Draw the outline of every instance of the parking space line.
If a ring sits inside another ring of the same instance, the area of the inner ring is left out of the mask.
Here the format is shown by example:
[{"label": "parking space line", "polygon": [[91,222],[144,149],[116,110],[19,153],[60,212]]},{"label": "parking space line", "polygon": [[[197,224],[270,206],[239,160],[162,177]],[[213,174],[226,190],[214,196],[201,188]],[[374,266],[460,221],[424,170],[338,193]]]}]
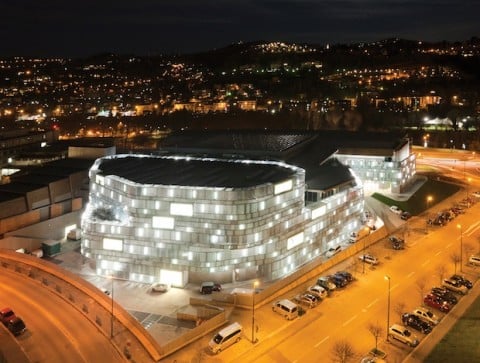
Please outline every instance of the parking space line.
[{"label": "parking space line", "polygon": [[435,253],[435,256],[437,256],[443,252],[441,251],[437,251],[439,252]]},{"label": "parking space line", "polygon": [[407,276],[407,278],[408,278],[412,277],[415,273],[415,271],[410,272]]},{"label": "parking space line", "polygon": [[327,336],[324,338],[316,344],[315,345],[314,347],[317,347],[324,342],[329,339],[329,336]]},{"label": "parking space line", "polygon": [[342,324],[343,328],[344,327],[354,320],[357,316],[356,314],[355,316],[354,316]]},{"label": "parking space line", "polygon": [[369,308],[375,304],[377,302],[378,302],[379,299],[377,297],[376,299],[371,302],[371,303],[366,306],[368,308]]},{"label": "parking space line", "polygon": [[422,263],[421,266],[423,267],[427,265],[430,261],[428,258],[427,260]]},{"label": "parking space line", "polygon": [[453,244],[451,243],[447,243],[449,244],[445,245],[446,248],[448,248]]}]

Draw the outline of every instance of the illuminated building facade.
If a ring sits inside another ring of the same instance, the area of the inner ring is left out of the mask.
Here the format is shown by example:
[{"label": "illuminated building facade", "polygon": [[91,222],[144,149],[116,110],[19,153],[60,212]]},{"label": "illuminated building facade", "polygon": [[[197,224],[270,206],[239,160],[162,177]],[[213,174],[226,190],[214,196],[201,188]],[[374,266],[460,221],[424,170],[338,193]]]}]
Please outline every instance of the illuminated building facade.
[{"label": "illuminated building facade", "polygon": [[351,231],[358,229],[360,215],[363,211],[364,203],[362,186],[349,169],[333,159],[326,160],[321,167],[328,175],[340,175],[337,179],[322,183],[306,177],[305,169],[286,162],[181,156],[158,156],[119,155],[99,158],[90,171],[90,191],[89,202],[82,219],[82,254],[96,260],[98,274],[148,283],[158,281],[169,283],[175,286],[183,286],[187,283],[211,280],[226,282],[245,280],[261,276],[269,281],[287,275],[332,247],[346,241]]}]

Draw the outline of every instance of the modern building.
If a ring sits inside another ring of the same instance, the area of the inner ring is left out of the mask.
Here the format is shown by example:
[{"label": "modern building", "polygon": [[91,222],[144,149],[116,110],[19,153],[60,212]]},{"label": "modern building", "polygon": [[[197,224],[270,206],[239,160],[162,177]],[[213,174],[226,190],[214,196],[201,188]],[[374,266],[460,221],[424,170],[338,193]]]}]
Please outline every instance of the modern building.
[{"label": "modern building", "polygon": [[[125,155],[108,156],[98,159],[90,171],[90,198],[82,219],[82,254],[97,261],[97,274],[144,282],[161,281],[180,287],[189,282],[212,280],[223,282],[246,280],[261,276],[267,280],[277,279],[292,272],[302,265],[323,254],[329,249],[346,241],[351,231],[358,229],[359,218],[364,208],[363,190],[360,182],[349,169],[337,161],[329,151],[311,156],[308,171],[296,165],[279,161],[246,158],[175,155],[159,156]],[[287,138],[271,138],[270,152],[292,151],[300,140],[309,140],[303,134]],[[258,155],[265,154],[257,148]]]}]

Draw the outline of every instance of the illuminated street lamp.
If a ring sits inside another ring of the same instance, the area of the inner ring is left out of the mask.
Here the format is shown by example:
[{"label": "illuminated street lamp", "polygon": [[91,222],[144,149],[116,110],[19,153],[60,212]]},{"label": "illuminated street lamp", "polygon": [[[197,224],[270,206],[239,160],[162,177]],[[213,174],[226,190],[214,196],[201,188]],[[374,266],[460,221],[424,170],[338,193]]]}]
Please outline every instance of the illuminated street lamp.
[{"label": "illuminated street lamp", "polygon": [[[364,237],[363,235],[363,274],[365,274],[365,263],[366,265],[365,257],[366,243],[366,239],[367,233]],[[369,230],[369,227],[365,227],[365,230],[368,234]]]},{"label": "illuminated street lamp", "polygon": [[457,224],[457,228],[461,229],[460,230],[460,270],[462,273],[463,255],[463,233],[462,226],[461,224]]},{"label": "illuminated street lamp", "polygon": [[386,275],[384,277],[388,282],[388,293],[387,312],[387,341],[389,340],[389,336],[388,331],[389,333],[390,317],[390,300],[391,284],[391,280],[390,276]]},{"label": "illuminated street lamp", "polygon": [[251,338],[252,344],[256,343],[256,339],[254,334],[255,332],[255,297],[256,289],[259,284],[259,283],[256,279],[253,283],[252,302],[252,340]]},{"label": "illuminated street lamp", "polygon": [[429,206],[431,202],[433,199],[434,198],[430,195],[429,194],[426,198],[426,209],[427,213],[426,228],[426,233],[428,233],[428,214]]}]

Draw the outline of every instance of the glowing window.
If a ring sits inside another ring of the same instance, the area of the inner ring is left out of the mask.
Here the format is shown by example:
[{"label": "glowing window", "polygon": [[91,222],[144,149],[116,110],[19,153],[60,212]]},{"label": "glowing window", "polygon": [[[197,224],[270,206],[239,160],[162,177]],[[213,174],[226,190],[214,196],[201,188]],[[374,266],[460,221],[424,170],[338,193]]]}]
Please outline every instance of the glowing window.
[{"label": "glowing window", "polygon": [[192,216],[193,214],[193,206],[192,204],[180,203],[171,203],[170,206],[170,214],[172,215],[187,216]]},{"label": "glowing window", "polygon": [[96,183],[100,185],[104,185],[104,177],[100,175],[97,174],[96,177]]},{"label": "glowing window", "polygon": [[123,240],[119,239],[105,238],[103,240],[103,249],[106,250],[123,251]]},{"label": "glowing window", "polygon": [[287,244],[287,249],[290,249],[295,247],[300,244],[304,241],[304,233],[302,232],[300,233],[289,238],[288,237]]},{"label": "glowing window", "polygon": [[174,229],[175,220],[171,217],[167,217],[153,216],[152,219],[152,224],[153,228],[170,229]]},{"label": "glowing window", "polygon": [[326,212],[326,207],[324,206],[322,206],[313,210],[312,211],[312,219],[315,219],[319,217],[324,215]]},{"label": "glowing window", "polygon": [[292,180],[287,180],[287,181],[280,183],[276,184],[274,187],[274,194],[279,194],[288,191],[292,189]]}]

